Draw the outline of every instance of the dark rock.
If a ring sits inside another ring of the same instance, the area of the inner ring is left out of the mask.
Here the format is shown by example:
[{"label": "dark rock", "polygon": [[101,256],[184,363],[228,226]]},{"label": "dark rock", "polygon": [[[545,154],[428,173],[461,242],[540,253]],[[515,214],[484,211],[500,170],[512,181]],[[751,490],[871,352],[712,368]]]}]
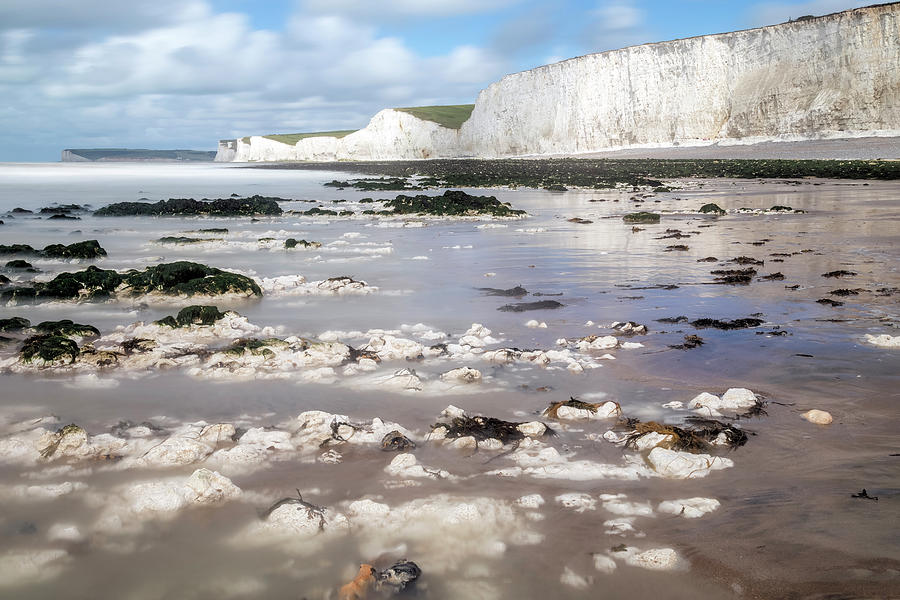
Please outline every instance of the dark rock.
[{"label": "dark rock", "polygon": [[717,283],[730,284],[749,284],[757,273],[756,269],[750,268],[737,270],[717,270],[711,271],[711,274],[716,275],[715,282]]},{"label": "dark rock", "polygon": [[786,277],[780,272],[776,272],[771,274],[762,276],[761,279],[769,281],[782,280]]},{"label": "dark rock", "polygon": [[180,236],[164,236],[156,240],[156,242],[164,244],[187,245],[208,242],[218,240],[211,238],[195,238]]},{"label": "dark rock", "polygon": [[501,202],[495,196],[472,196],[460,190],[448,190],[441,196],[433,196],[421,195],[413,196],[398,195],[395,199],[385,202],[385,207],[393,209],[393,214],[417,214],[443,216],[469,216],[486,215],[502,217],[520,216],[525,215],[525,211],[513,209],[510,204]]},{"label": "dark rock", "polygon": [[69,338],[74,337],[95,337],[100,335],[99,330],[93,326],[75,323],[70,320],[62,320],[58,321],[49,321],[41,322],[33,327],[38,333],[49,336],[60,336]]},{"label": "dark rock", "polygon": [[709,256],[698,260],[697,262],[718,262],[718,258],[711,256]]},{"label": "dark rock", "polygon": [[829,305],[835,307],[843,306],[845,303],[826,298],[816,300],[816,302],[820,304]]},{"label": "dark rock", "polygon": [[763,320],[755,318],[742,318],[729,321],[724,321],[716,319],[706,318],[700,318],[689,323],[696,328],[713,328],[725,330],[732,330],[756,327],[762,324]]},{"label": "dark rock", "polygon": [[28,319],[20,317],[10,317],[12,318],[0,319],[0,332],[16,332],[28,328],[31,324]]},{"label": "dark rock", "polygon": [[33,211],[19,207],[15,207],[17,208],[12,209],[11,213],[14,214],[33,214]]},{"label": "dark rock", "polygon": [[627,214],[623,216],[623,221],[627,223],[659,223],[661,218],[659,214],[641,211],[641,212]]},{"label": "dark rock", "polygon": [[381,442],[381,451],[405,451],[416,447],[415,443],[397,430],[393,430],[384,436]]},{"label": "dark rock", "polygon": [[190,326],[191,325],[211,325],[225,316],[225,313],[220,312],[216,306],[202,305],[194,305],[182,308],[175,317],[169,316],[154,323],[169,326],[173,328]]},{"label": "dark rock", "polygon": [[285,242],[284,247],[287,249],[291,249],[295,248],[299,246],[305,248],[318,248],[322,246],[321,242],[310,241],[304,240],[306,239],[297,240],[293,238],[288,238]]},{"label": "dark rock", "polygon": [[675,317],[668,317],[655,320],[658,322],[672,324],[677,324],[687,322],[688,318],[685,316],[679,316]]},{"label": "dark rock", "polygon": [[764,262],[754,258],[745,256],[740,256],[731,260],[727,261],[741,265],[757,265],[759,266],[764,265]]},{"label": "dark rock", "polygon": [[569,222],[579,224],[591,224],[594,222],[593,221],[585,219],[578,217],[574,217],[566,220]]},{"label": "dark rock", "polygon": [[54,214],[47,218],[50,220],[81,220],[81,217],[72,216],[64,214]]},{"label": "dark rock", "polygon": [[32,264],[20,259],[9,261],[5,264],[5,269],[17,270],[21,270],[31,272],[38,272],[33,266]]},{"label": "dark rock", "polygon": [[667,248],[663,251],[669,252],[674,251],[686,251],[690,248],[686,245],[671,245],[666,247]]},{"label": "dark rock", "polygon": [[68,245],[58,244],[49,245],[44,248],[41,253],[45,258],[84,259],[93,259],[102,257],[107,255],[107,252],[102,248],[97,240],[87,240]]},{"label": "dark rock", "polygon": [[523,303],[509,304],[498,308],[499,311],[508,312],[522,312],[534,310],[555,309],[563,307],[564,305],[557,301],[549,300],[541,301]]},{"label": "dark rock", "polygon": [[855,272],[844,270],[836,270],[823,274],[822,277],[829,278],[838,278],[846,276],[855,276],[858,274]]},{"label": "dark rock", "polygon": [[67,337],[54,335],[39,335],[27,339],[21,350],[22,361],[30,364],[35,358],[39,358],[48,363],[63,361],[67,364],[74,363],[80,352],[77,343]]},{"label": "dark rock", "polygon": [[684,341],[682,344],[672,345],[668,346],[673,349],[680,349],[684,350],[693,349],[702,346],[704,342],[703,338],[699,336],[690,334],[684,336]]},{"label": "dark rock", "polygon": [[156,203],[142,202],[125,202],[111,204],[94,212],[94,216],[181,216],[192,215],[237,216],[268,215],[280,215],[283,211],[277,203],[286,199],[255,195],[248,198],[231,198],[210,200],[178,199],[162,200]]},{"label": "dark rock", "polygon": [[487,296],[516,297],[519,298],[528,294],[526,289],[520,286],[507,289],[489,288],[478,288],[480,292],[484,292]]},{"label": "dark rock", "polygon": [[726,214],[726,211],[714,203],[708,203],[704,205],[699,209],[699,213],[707,214],[722,215]]}]

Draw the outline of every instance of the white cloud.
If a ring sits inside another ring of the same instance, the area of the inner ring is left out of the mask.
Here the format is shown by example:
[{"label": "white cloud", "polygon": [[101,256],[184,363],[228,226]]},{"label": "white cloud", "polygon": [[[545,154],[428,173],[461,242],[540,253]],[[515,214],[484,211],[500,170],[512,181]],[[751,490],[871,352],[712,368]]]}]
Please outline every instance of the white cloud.
[{"label": "white cloud", "polygon": [[583,36],[587,51],[594,52],[620,48],[632,45],[646,43],[653,40],[653,36],[646,26],[646,16],[644,12],[626,0],[620,0],[611,2],[603,2],[590,14],[593,18],[585,28]]},{"label": "white cloud", "polygon": [[519,0],[383,0],[376,2],[369,0],[304,0],[301,4],[305,10],[315,13],[328,14],[340,14],[370,17],[389,17],[394,16],[429,17],[463,15],[490,12],[516,4]]},{"label": "white cloud", "polygon": [[[214,148],[216,139],[252,134],[361,127],[380,108],[423,104],[472,102],[480,89],[509,71],[509,65],[493,51],[463,44],[439,56],[420,56],[399,38],[380,36],[374,26],[338,15],[299,13],[292,15],[281,31],[255,29],[247,16],[235,13],[216,14],[203,2],[190,2],[192,8],[169,22],[154,22],[140,30],[125,28],[68,38],[63,43],[47,42],[52,36],[32,22],[29,27],[0,32],[0,94],[5,99],[0,111],[0,128],[9,138],[22,140],[20,155],[9,156],[10,147],[0,150],[0,160],[22,160],[30,148],[53,147],[51,158],[62,148],[110,146]],[[471,3],[434,2],[433,10],[453,4],[460,10]]]},{"label": "white cloud", "polygon": [[864,1],[854,0],[813,0],[806,2],[795,3],[781,2],[769,2],[756,4],[750,7],[748,13],[748,18],[750,25],[755,26],[771,25],[780,23],[803,16],[810,15],[819,16],[872,4],[874,0]]}]

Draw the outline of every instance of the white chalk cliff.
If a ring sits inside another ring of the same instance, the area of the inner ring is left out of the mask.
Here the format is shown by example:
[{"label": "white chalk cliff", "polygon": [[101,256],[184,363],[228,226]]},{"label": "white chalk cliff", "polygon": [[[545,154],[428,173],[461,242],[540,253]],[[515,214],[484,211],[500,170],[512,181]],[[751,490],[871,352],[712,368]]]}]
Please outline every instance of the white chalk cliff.
[{"label": "white chalk cliff", "polygon": [[292,160],[390,160],[449,157],[504,157],[553,154],[574,154],[625,148],[730,144],[871,136],[900,136],[900,2],[867,7],[760,28],[644,45],[584,56],[506,76],[480,93],[471,116],[458,131],[391,109],[380,111],[364,129],[339,139],[326,137],[303,139],[293,146],[253,135],[247,143],[237,139],[233,159],[225,148],[218,160],[255,161]]}]

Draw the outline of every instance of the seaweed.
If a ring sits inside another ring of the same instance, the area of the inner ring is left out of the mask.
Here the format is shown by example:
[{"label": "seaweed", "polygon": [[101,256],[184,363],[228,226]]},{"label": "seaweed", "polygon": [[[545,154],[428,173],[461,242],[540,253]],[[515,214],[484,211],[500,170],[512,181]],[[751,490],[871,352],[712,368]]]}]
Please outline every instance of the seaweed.
[{"label": "seaweed", "polygon": [[390,452],[393,451],[406,451],[411,449],[415,449],[416,445],[414,442],[397,430],[393,430],[385,435],[382,439],[380,445],[382,451]]},{"label": "seaweed", "polygon": [[623,216],[623,221],[626,223],[645,223],[650,224],[655,223],[659,223],[661,218],[659,214],[642,211],[639,212],[627,214]]},{"label": "seaweed", "polygon": [[816,300],[817,303],[834,307],[839,307],[845,304],[842,302],[827,298],[823,298]]},{"label": "seaweed", "polygon": [[246,276],[228,272],[201,264],[185,261],[180,261],[149,267],[142,272],[130,271],[124,277],[123,282],[127,292],[133,295],[155,292],[161,292],[167,295],[217,295],[231,293],[246,295],[261,296],[262,292],[254,280]]},{"label": "seaweed", "polygon": [[58,335],[37,335],[26,339],[21,350],[21,357],[24,363],[31,363],[36,357],[47,363],[53,363],[64,360],[66,365],[74,363],[80,353],[77,343],[67,337]]},{"label": "seaweed", "polygon": [[520,286],[516,286],[508,289],[490,288],[478,288],[478,290],[489,296],[513,297],[520,298],[528,294],[528,291],[524,288]]},{"label": "seaweed", "polygon": [[698,259],[697,262],[718,262],[718,258],[716,257],[711,256],[700,259]]},{"label": "seaweed", "polygon": [[238,357],[248,353],[255,356],[262,356],[266,359],[274,357],[275,353],[271,348],[283,348],[289,346],[288,342],[277,338],[268,338],[262,340],[253,338],[249,339],[238,340],[223,351],[227,354]]},{"label": "seaweed", "polygon": [[729,284],[733,285],[738,284],[749,284],[757,273],[756,269],[750,268],[745,269],[731,270],[714,270],[710,273],[717,276],[714,280],[715,283]]},{"label": "seaweed", "polygon": [[743,256],[739,256],[739,257],[731,259],[727,262],[735,263],[741,265],[753,265],[760,266],[764,265],[764,261],[759,260],[751,257]]},{"label": "seaweed", "polygon": [[513,209],[510,204],[499,201],[495,196],[472,196],[460,190],[446,190],[442,196],[431,196],[423,195],[411,196],[399,195],[395,198],[384,203],[385,207],[393,210],[393,214],[414,214],[444,216],[468,216],[487,215],[499,217],[525,216],[525,211]]},{"label": "seaweed", "polygon": [[90,325],[79,324],[69,320],[60,320],[58,321],[48,321],[42,322],[34,326],[34,329],[41,334],[46,335],[69,337],[92,337],[99,336],[100,332],[97,328]]},{"label": "seaweed", "polygon": [[686,251],[690,248],[686,245],[671,245],[666,247],[664,251],[668,252],[675,251]]},{"label": "seaweed", "polygon": [[683,323],[688,321],[688,317],[684,316],[679,316],[675,317],[667,317],[654,320],[657,322],[672,324],[676,324]]},{"label": "seaweed", "polygon": [[784,280],[785,277],[783,273],[779,272],[776,272],[771,274],[763,276],[759,279],[769,281],[780,280]]},{"label": "seaweed", "polygon": [[16,332],[28,328],[31,324],[28,319],[21,317],[10,317],[12,318],[0,319],[0,332]]},{"label": "seaweed", "polygon": [[150,351],[157,346],[157,342],[153,340],[145,338],[134,338],[123,341],[121,345],[124,353],[127,355],[142,353]]},{"label": "seaweed", "polygon": [[281,215],[283,211],[277,203],[287,200],[280,198],[255,195],[247,198],[230,198],[209,200],[205,199],[200,201],[188,198],[162,200],[156,203],[144,202],[124,202],[111,204],[94,212],[94,216],[184,216],[188,215],[229,216]]},{"label": "seaweed", "polygon": [[490,439],[497,439],[503,443],[514,442],[522,439],[526,436],[517,427],[523,423],[506,421],[492,417],[477,416],[471,417],[465,415],[452,418],[450,424],[442,423],[432,425],[432,431],[441,428],[446,429],[446,437],[453,439],[465,437],[472,437],[478,442]]},{"label": "seaweed", "polygon": [[689,323],[696,328],[714,328],[724,330],[732,330],[756,327],[762,324],[763,320],[755,318],[741,318],[729,321],[707,318],[700,318]]},{"label": "seaweed", "polygon": [[509,304],[499,307],[497,310],[504,312],[522,312],[534,310],[555,309],[563,307],[565,305],[557,301],[551,300],[546,300],[542,301]]},{"label": "seaweed", "polygon": [[323,209],[319,207],[314,207],[304,211],[300,211],[299,214],[309,216],[338,216],[338,213],[339,212],[327,209]]},{"label": "seaweed", "polygon": [[87,436],[86,431],[81,427],[75,424],[69,424],[57,430],[53,436],[50,444],[40,451],[40,456],[45,459],[51,458],[58,448],[64,438],[73,435],[81,436],[82,435]]},{"label": "seaweed", "polygon": [[211,325],[225,316],[225,313],[220,312],[216,306],[202,305],[191,305],[180,310],[176,317],[169,316],[155,322],[155,324],[174,328],[185,327],[192,325]]},{"label": "seaweed", "polygon": [[723,215],[726,214],[726,211],[714,203],[707,203],[700,207],[699,212],[703,214]]},{"label": "seaweed", "polygon": [[79,259],[93,259],[107,256],[106,250],[102,248],[97,240],[88,240],[67,245],[59,244],[47,245],[40,253],[43,257],[50,258]]},{"label": "seaweed", "polygon": [[593,222],[594,221],[578,217],[572,217],[574,218],[567,219],[567,221],[572,223],[579,224],[592,224]]},{"label": "seaweed", "polygon": [[588,411],[595,414],[599,408],[604,403],[591,403],[578,400],[574,397],[570,397],[569,400],[552,403],[541,413],[544,417],[558,419],[558,409],[563,406]]},{"label": "seaweed", "polygon": [[219,241],[213,238],[196,238],[181,236],[164,236],[156,240],[157,243],[166,244],[187,245],[215,241]]},{"label": "seaweed", "polygon": [[25,271],[34,273],[38,272],[33,266],[32,264],[20,259],[8,261],[5,265],[5,269]]},{"label": "seaweed", "polygon": [[698,348],[704,344],[703,338],[696,335],[690,334],[684,336],[684,340],[683,344],[669,345],[669,348],[676,349],[686,350]]},{"label": "seaweed", "polygon": [[298,505],[298,508],[306,509],[307,517],[311,519],[315,518],[319,518],[319,530],[324,532],[326,507],[320,507],[303,500],[301,492],[296,488],[297,498],[291,497],[287,497],[277,501],[268,508],[264,510],[259,511],[259,518],[264,521],[278,508],[285,505]]},{"label": "seaweed", "polygon": [[209,233],[226,234],[230,231],[226,228],[206,228],[197,230],[198,233]]},{"label": "seaweed", "polygon": [[663,424],[653,421],[642,422],[631,420],[625,425],[634,431],[626,438],[625,447],[632,449],[638,449],[638,439],[652,433],[671,437],[667,440],[659,444],[669,449],[681,451],[698,452],[708,451],[713,445],[723,445],[714,441],[722,439],[719,434],[724,434],[724,444],[733,450],[746,444],[748,437],[745,431],[730,424],[715,420],[689,416],[687,420],[688,426],[684,427]]},{"label": "seaweed", "polygon": [[848,276],[856,276],[858,273],[846,270],[836,270],[826,273],[822,274],[822,277],[829,278],[838,278]]},{"label": "seaweed", "polygon": [[843,288],[841,289],[837,289],[827,292],[832,295],[843,297],[854,295],[859,295],[860,291],[861,292],[867,291],[859,288],[855,289],[849,289]]}]

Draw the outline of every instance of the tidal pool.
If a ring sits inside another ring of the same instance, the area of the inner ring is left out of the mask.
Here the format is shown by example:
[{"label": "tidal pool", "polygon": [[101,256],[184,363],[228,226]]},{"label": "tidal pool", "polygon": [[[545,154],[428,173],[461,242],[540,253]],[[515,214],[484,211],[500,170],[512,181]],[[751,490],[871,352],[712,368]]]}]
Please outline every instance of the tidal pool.
[{"label": "tidal pool", "polygon": [[[398,193],[341,190],[321,185],[347,173],[261,170],[226,165],[68,164],[0,166],[0,243],[36,246],[96,239],[109,255],[94,262],[26,258],[40,273],[2,271],[15,283],[96,266],[121,271],[184,259],[249,275],[263,284],[264,296],[252,299],[125,299],[108,302],[21,304],[0,306],[0,319],[70,320],[98,327],[97,347],[120,348],[121,339],[150,336],[167,352],[100,368],[83,364],[38,368],[20,363],[18,333],[0,351],[0,595],[19,598],[329,598],[367,562],[382,570],[404,557],[423,568],[413,598],[561,598],[886,597],[900,594],[898,404],[900,350],[872,344],[868,336],[898,335],[900,186],[892,182],[834,181],[676,180],[671,191],[478,189],[529,213],[526,219],[377,218],[360,215],[363,197],[391,198]],[[748,434],[745,446],[706,449],[706,463],[679,479],[661,467],[656,449],[627,449],[611,441],[633,429],[613,418],[565,421],[540,415],[553,402],[618,402],[623,417],[686,427],[690,400],[705,391],[719,396],[729,388],[748,388],[764,403],[762,413],[725,420]],[[12,210],[184,197],[225,198],[233,194],[290,197],[281,208],[355,210],[353,217],[126,218],[77,213],[81,220],[52,220]],[[445,443],[427,437],[450,404],[467,412],[517,422],[542,421],[554,431],[505,445]],[[231,329],[154,330],[150,324],[190,304],[209,304],[238,313]],[[220,352],[238,338],[306,339],[306,348],[235,356]],[[417,444],[408,454],[379,450],[380,435],[397,426]],[[344,275],[369,287],[340,294],[308,284]],[[759,325],[730,331],[691,324],[702,319],[759,319]],[[746,285],[715,284],[713,270],[756,269]],[[497,310],[505,305],[553,300],[562,307],[522,312]],[[621,216],[638,210],[661,213],[657,224],[625,224]],[[831,412],[833,424],[816,426],[800,417],[810,408]],[[87,440],[61,440],[55,432],[71,422],[83,428]],[[317,509],[293,502],[263,518],[275,501],[299,497]],[[320,247],[284,249],[287,238],[320,242]],[[648,332],[628,335],[613,322],[644,324]],[[340,354],[348,347],[376,354],[368,362]],[[157,241],[179,235],[207,240],[193,245]],[[696,213],[709,202],[728,211],[720,217]],[[677,350],[687,336],[701,336],[703,345]],[[40,456],[54,440],[63,450]],[[775,205],[805,212],[766,212]]]}]

